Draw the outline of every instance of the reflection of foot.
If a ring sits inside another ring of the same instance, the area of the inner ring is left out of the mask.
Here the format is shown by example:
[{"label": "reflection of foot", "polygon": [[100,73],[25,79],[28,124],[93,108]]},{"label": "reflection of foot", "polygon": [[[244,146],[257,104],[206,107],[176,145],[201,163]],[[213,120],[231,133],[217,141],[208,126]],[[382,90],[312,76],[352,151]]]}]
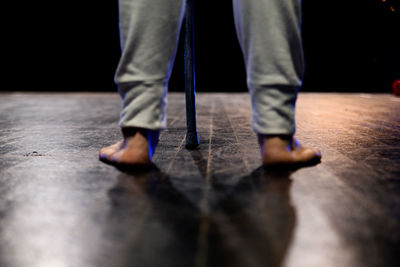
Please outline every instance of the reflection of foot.
[{"label": "reflection of foot", "polygon": [[110,146],[104,148],[100,150],[99,159],[104,162],[110,164],[114,165],[117,167],[130,167],[151,165],[152,161],[152,157],[155,150],[158,139],[158,131],[149,131],[141,129],[129,128],[131,129],[123,129],[124,139],[123,141],[120,141]]},{"label": "reflection of foot", "polygon": [[302,146],[300,144],[296,139],[290,136],[276,136],[258,135],[258,140],[260,145],[262,157],[263,165],[268,168],[276,168],[295,169],[307,166],[317,165],[321,160],[321,154],[320,150]]}]

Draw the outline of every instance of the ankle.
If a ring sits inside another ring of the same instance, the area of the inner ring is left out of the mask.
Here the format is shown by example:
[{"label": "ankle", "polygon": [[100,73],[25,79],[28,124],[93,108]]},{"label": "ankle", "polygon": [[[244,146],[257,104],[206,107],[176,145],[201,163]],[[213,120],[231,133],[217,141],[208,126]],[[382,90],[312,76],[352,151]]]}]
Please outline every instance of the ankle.
[{"label": "ankle", "polygon": [[121,129],[124,139],[128,139],[135,136],[137,134],[139,134],[146,138],[147,138],[147,129],[140,128],[134,127],[123,127],[125,128],[121,128]]},{"label": "ankle", "polygon": [[267,143],[272,143],[289,145],[292,144],[293,140],[293,136],[291,135],[278,135],[267,134],[269,135],[263,134],[257,134],[258,140],[258,142],[260,146],[264,146]]},{"label": "ankle", "polygon": [[155,152],[159,139],[160,130],[151,130],[142,128],[132,127],[125,127],[121,129],[124,137],[125,143],[125,145],[130,142],[138,144],[145,145],[148,147],[148,151],[151,159]]}]

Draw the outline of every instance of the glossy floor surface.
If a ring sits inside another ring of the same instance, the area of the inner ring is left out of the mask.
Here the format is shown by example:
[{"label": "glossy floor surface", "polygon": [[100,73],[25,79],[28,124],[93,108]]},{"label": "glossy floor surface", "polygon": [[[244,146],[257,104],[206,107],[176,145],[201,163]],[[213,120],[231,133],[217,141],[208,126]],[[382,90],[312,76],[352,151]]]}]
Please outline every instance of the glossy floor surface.
[{"label": "glossy floor surface", "polygon": [[247,94],[198,94],[198,127],[201,144],[198,150],[189,151],[184,148],[185,126],[184,94],[169,94],[168,129],[163,133],[154,159],[157,169],[133,173],[123,173],[98,161],[98,149],[119,140],[121,136],[117,125],[121,103],[118,94],[60,94],[2,93],[0,100],[0,267],[186,267],[225,266],[256,267],[260,266],[317,267],[383,267],[399,266],[400,254],[400,99],[389,95],[303,93],[299,95],[297,114],[297,138],[305,144],[318,147],[323,151],[323,162],[315,167],[301,169],[292,173],[273,173],[260,168],[260,158],[256,138],[250,127],[250,101]]}]

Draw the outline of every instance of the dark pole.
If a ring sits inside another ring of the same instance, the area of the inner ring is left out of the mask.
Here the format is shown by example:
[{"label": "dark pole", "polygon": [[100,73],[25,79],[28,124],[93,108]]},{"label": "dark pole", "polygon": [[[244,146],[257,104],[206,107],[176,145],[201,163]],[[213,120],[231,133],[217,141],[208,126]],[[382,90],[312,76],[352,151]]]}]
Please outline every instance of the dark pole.
[{"label": "dark pole", "polygon": [[186,0],[185,21],[185,31],[184,50],[185,72],[185,80],[186,102],[187,129],[186,142],[186,148],[190,149],[194,149],[198,147],[199,141],[196,126],[196,107],[195,98],[196,94],[195,81],[194,46],[194,33],[193,29],[194,13],[194,9],[193,0]]}]

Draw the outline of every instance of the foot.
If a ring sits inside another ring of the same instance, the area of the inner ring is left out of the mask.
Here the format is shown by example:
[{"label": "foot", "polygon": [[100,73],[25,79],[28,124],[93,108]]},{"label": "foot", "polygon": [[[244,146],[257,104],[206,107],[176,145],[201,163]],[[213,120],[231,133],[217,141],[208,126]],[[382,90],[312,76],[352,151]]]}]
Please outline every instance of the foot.
[{"label": "foot", "polygon": [[295,169],[307,166],[317,165],[321,160],[321,154],[320,150],[302,146],[300,144],[294,137],[288,136],[280,136],[258,135],[258,140],[260,145],[263,165],[268,168],[289,169]]},{"label": "foot", "polygon": [[133,128],[125,128],[121,131],[123,131],[124,139],[110,146],[104,148],[100,150],[99,159],[104,162],[110,164],[114,165],[117,167],[131,167],[144,166],[151,165],[152,161],[152,157],[156,147],[158,139],[159,131],[153,131],[141,129]]}]

